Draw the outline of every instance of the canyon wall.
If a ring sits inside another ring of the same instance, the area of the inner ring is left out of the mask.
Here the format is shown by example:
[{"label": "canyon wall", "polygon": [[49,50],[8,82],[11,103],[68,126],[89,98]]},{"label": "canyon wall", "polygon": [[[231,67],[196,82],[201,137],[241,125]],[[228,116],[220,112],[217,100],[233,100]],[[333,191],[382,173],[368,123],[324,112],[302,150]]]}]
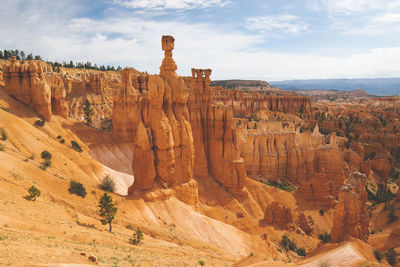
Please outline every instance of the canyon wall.
[{"label": "canyon wall", "polygon": [[279,183],[291,183],[299,186],[299,193],[302,193],[307,200],[310,200],[331,206],[335,205],[334,201],[344,180],[346,174],[344,160],[344,154],[337,144],[335,134],[331,134],[329,143],[325,144],[325,137],[319,133],[318,124],[315,128],[313,133],[307,132],[301,133],[293,127],[283,127],[281,121],[258,123],[257,129],[248,128],[248,120],[241,120],[238,129],[240,153],[244,160],[247,173],[253,179],[265,181],[271,181]]},{"label": "canyon wall", "polygon": [[8,64],[3,64],[3,75],[6,92],[25,104],[29,105],[34,108],[37,113],[46,120],[51,120],[52,113],[66,118],[68,115],[68,109],[65,98],[66,96],[66,91],[64,85],[62,75],[57,75],[51,72],[51,67],[42,61],[31,61],[19,62],[13,57]]},{"label": "canyon wall", "polygon": [[234,115],[239,114],[246,116],[261,111],[268,110],[276,112],[289,113],[297,115],[300,113],[308,116],[312,113],[311,97],[284,95],[286,96],[271,95],[267,95],[257,92],[248,93],[241,90],[226,90],[220,87],[214,87],[213,94],[213,102],[218,105],[223,105],[232,110]]},{"label": "canyon wall", "polygon": [[244,195],[243,189],[247,178],[244,162],[240,155],[237,135],[233,123],[233,110],[228,106],[220,104],[214,102],[214,94],[213,89],[210,85],[211,69],[192,69],[192,78],[186,78],[186,83],[190,89],[189,105],[190,115],[190,119],[193,131],[193,136],[195,147],[195,164],[194,170],[195,176],[201,179],[210,175],[235,195]]}]

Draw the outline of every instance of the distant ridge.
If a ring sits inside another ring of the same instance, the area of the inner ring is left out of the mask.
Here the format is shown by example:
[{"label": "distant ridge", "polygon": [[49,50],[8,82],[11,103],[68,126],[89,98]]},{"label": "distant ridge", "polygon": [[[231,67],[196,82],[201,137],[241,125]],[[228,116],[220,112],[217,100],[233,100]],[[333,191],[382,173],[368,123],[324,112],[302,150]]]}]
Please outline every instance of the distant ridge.
[{"label": "distant ridge", "polygon": [[211,86],[220,86],[226,89],[235,89],[237,88],[242,89],[246,88],[257,89],[271,89],[271,87],[269,83],[265,81],[259,80],[244,80],[234,79],[232,80],[216,80],[211,82]]},{"label": "distant ridge", "polygon": [[272,86],[287,90],[336,90],[351,91],[361,89],[368,93],[368,94],[382,96],[400,95],[400,78],[360,78],[356,79],[319,79],[297,80],[290,80],[269,82]]}]

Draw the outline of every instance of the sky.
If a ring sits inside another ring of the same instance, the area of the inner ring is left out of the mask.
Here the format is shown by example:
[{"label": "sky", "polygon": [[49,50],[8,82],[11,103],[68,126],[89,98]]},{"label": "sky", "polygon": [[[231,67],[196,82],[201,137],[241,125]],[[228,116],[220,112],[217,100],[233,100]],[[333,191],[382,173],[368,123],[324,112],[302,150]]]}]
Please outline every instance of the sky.
[{"label": "sky", "polygon": [[164,54],[161,48],[161,36],[166,34],[175,36],[174,58],[178,66],[178,75],[189,76],[191,68],[212,68],[212,80],[227,79],[258,79],[272,81],[292,79],[400,77],[400,0],[176,0],[0,0],[0,49],[17,49],[40,55],[45,59],[53,61],[90,61],[99,65],[127,66],[151,73],[157,74]]}]

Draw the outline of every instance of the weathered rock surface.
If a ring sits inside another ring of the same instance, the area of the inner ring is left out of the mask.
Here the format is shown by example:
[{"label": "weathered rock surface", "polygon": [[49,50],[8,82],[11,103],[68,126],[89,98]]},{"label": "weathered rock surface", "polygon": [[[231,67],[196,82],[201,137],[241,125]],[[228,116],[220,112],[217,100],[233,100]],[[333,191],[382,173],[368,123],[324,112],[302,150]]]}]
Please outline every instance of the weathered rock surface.
[{"label": "weathered rock surface", "polygon": [[303,213],[299,213],[297,224],[304,232],[305,234],[310,235],[313,233],[313,228],[314,222],[311,216],[307,216]]},{"label": "weathered rock surface", "polygon": [[336,143],[336,135],[332,134],[330,139],[330,143],[326,145],[324,136],[319,133],[317,125],[312,135],[310,132],[300,133],[289,127],[283,128],[281,122],[267,122],[260,125],[259,129],[247,129],[243,123],[239,129],[239,143],[240,151],[245,163],[247,174],[251,177],[258,180],[259,177],[269,180],[279,182],[290,182],[301,186],[299,192],[304,194],[305,198],[311,201],[320,202],[331,206],[335,205],[334,201],[343,182],[345,177],[345,170],[344,157],[343,153]]},{"label": "weathered rock surface", "polygon": [[189,113],[187,105],[189,92],[182,78],[175,73],[176,66],[172,58],[173,38],[165,35],[162,39],[162,46],[165,51],[165,58],[160,69],[160,75],[145,75],[131,69],[122,70],[122,89],[114,93],[113,110],[114,135],[121,138],[127,138],[134,142],[133,168],[135,179],[132,189],[148,190],[152,188],[156,179],[162,187],[167,188],[189,182],[193,176],[194,152],[192,129],[189,120]]},{"label": "weathered rock surface", "polygon": [[286,207],[275,201],[274,200],[266,209],[264,219],[266,223],[270,224],[274,224],[280,227],[286,228],[291,224],[293,223],[292,210],[291,212],[290,208]]},{"label": "weathered rock surface", "polygon": [[3,73],[6,92],[15,97],[22,102],[33,107],[40,116],[47,120],[51,120],[52,113],[66,118],[68,114],[68,110],[65,99],[66,93],[62,78],[60,75],[56,75],[52,73],[50,75],[46,75],[51,72],[51,68],[45,63],[41,61],[19,62],[13,57],[9,64],[5,64],[3,67]]},{"label": "weathered rock surface", "polygon": [[213,89],[209,86],[210,82],[211,69],[192,69],[192,77],[185,80],[190,89],[189,107],[190,111],[190,119],[193,131],[193,135],[195,147],[195,176],[201,179],[210,175],[233,193],[237,195],[244,195],[243,189],[247,178],[244,162],[240,155],[237,134],[233,126],[232,109],[224,105],[218,105],[213,102]]},{"label": "weathered rock surface", "polygon": [[334,216],[333,227],[331,233],[332,242],[339,242],[347,240],[351,237],[357,238],[363,240],[367,240],[369,235],[368,225],[369,227],[369,217],[365,206],[367,199],[367,193],[365,188],[367,176],[358,172],[352,172],[347,181],[340,190],[339,197]]},{"label": "weathered rock surface", "polygon": [[226,90],[220,87],[214,87],[213,93],[214,103],[217,104],[222,104],[230,108],[234,114],[238,114],[247,115],[256,113],[263,110],[268,110],[278,112],[297,114],[301,113],[305,115],[310,115],[312,110],[311,101],[310,97],[284,95],[286,96],[271,95],[267,95],[256,92],[248,93],[241,90]]}]

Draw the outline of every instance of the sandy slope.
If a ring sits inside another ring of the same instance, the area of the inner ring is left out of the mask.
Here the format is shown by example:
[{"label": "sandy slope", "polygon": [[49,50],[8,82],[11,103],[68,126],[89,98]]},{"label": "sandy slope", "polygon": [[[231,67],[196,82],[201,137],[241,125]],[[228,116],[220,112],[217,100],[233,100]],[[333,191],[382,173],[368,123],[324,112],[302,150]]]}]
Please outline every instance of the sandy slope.
[{"label": "sandy slope", "polygon": [[318,255],[307,260],[309,262],[300,265],[306,267],[316,267],[321,266],[321,263],[327,264],[329,266],[335,266],[340,267],[351,266],[366,259],[350,244],[345,244],[333,250],[328,252],[323,255]]},{"label": "sandy slope", "polygon": [[[229,265],[235,260],[250,253],[261,242],[250,235],[232,226],[200,214],[190,207],[174,198],[163,202],[147,203],[140,199],[129,199],[113,194],[113,198],[118,202],[119,210],[112,233],[106,231],[107,227],[101,225],[96,214],[98,199],[103,192],[98,188],[98,181],[107,172],[120,180],[127,189],[132,181],[132,175],[114,170],[93,159],[88,149],[95,143],[100,144],[101,140],[91,140],[97,131],[74,121],[65,120],[56,116],[43,127],[34,127],[34,122],[38,119],[30,109],[10,98],[0,89],[0,106],[7,110],[0,109],[0,126],[6,129],[8,136],[7,141],[0,141],[6,148],[0,154],[0,259],[5,265],[63,263],[88,263],[87,259],[78,254],[82,251],[96,255],[101,263],[122,266],[141,266],[149,261],[155,266],[166,266],[172,264],[178,266],[194,266],[201,259],[213,266]],[[115,167],[109,158],[117,158],[126,153],[117,147],[109,150],[99,149],[94,152],[105,163]],[[69,182],[72,178],[83,183],[88,194],[84,199],[68,193]],[[137,246],[129,245],[128,240],[132,235],[132,230],[127,229],[128,224],[133,228],[140,227],[145,233],[144,244]],[[43,192],[36,202],[26,201],[27,189],[33,184]],[[40,155],[44,149],[52,154],[51,167],[46,170],[39,169],[43,162]],[[70,144],[71,139],[77,141],[83,149],[82,154],[73,150]],[[58,134],[67,141],[63,144],[59,143]]]}]

